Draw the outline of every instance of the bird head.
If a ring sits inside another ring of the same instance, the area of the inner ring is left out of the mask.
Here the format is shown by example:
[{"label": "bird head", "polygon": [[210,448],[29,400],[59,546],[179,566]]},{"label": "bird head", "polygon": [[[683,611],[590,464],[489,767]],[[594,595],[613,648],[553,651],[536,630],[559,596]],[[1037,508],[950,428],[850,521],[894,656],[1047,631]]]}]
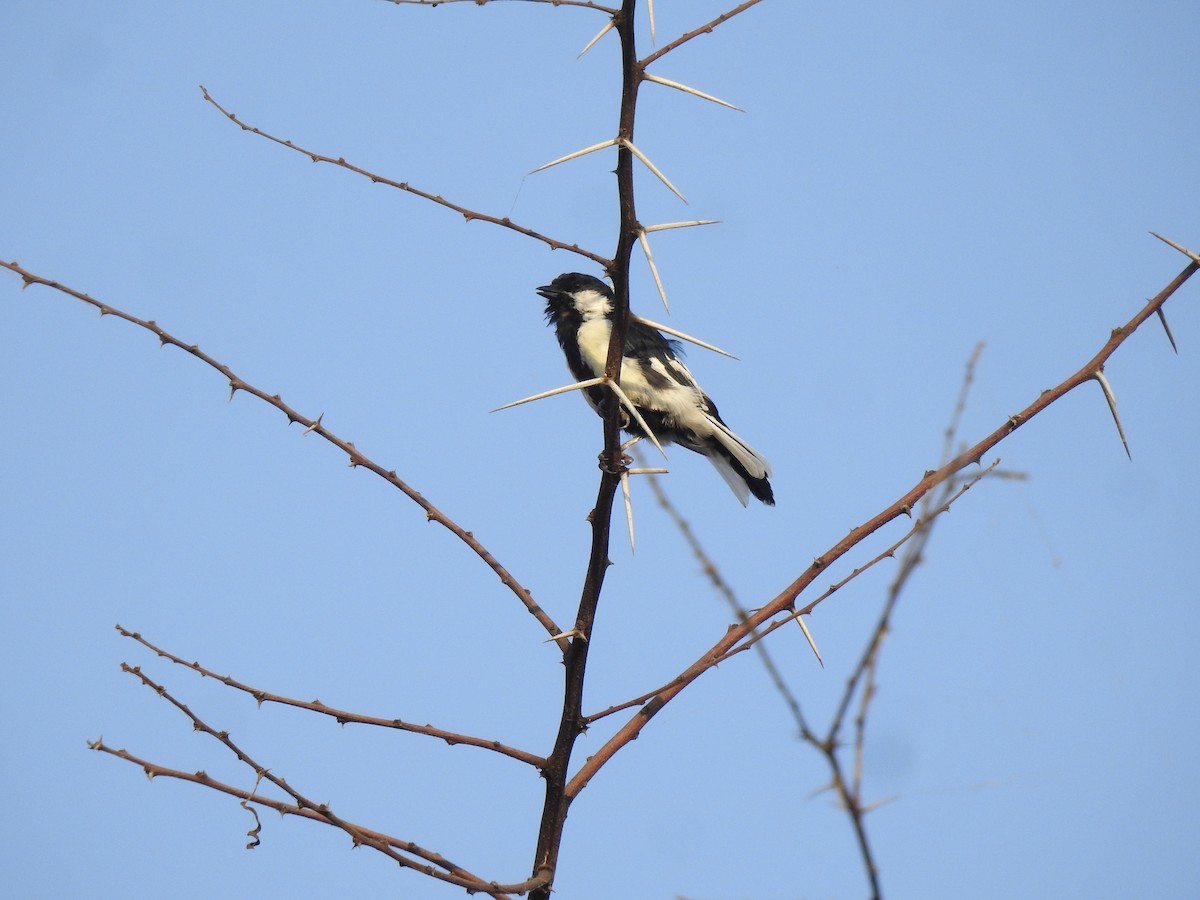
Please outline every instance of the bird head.
[{"label": "bird head", "polygon": [[613,310],[613,295],[611,289],[601,280],[593,276],[580,273],[565,273],[554,279],[550,284],[537,288],[537,293],[547,301],[545,312],[548,320],[556,324],[578,323],[600,317],[610,317]]}]

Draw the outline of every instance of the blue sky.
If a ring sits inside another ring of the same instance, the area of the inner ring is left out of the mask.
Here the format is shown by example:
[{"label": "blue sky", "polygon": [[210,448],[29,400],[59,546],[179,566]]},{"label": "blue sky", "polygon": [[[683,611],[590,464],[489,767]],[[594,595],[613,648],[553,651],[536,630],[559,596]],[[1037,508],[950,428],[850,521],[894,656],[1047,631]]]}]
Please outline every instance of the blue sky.
[{"label": "blue sky", "polygon": [[[534,287],[589,263],[244,134],[202,100],[198,85],[251,124],[307,147],[608,255],[617,219],[611,151],[526,177],[538,164],[613,136],[618,79],[613,37],[575,59],[603,22],[599,12],[512,2],[419,8],[367,1],[332,4],[11,4],[0,70],[1,257],[159,324],[354,443],[476,534],[561,623],[572,620],[586,561],[600,422],[573,396],[489,415],[490,408],[568,380]],[[15,897],[458,895],[313,825],[265,815],[262,847],[243,850],[251,819],[234,801],[85,750],[95,737],[157,762],[252,787],[251,774],[118,666],[135,663],[279,774],[349,817],[433,848],[490,878],[526,877],[543,791],[531,770],[477,750],[326,722],[253,702],[159,660],[114,632],[117,621],[176,653],[266,690],[548,750],[556,727],[562,666],[539,628],[482,564],[399,493],[250,396],[229,399],[221,376],[142,331],[0,271],[5,353],[0,357],[6,623],[2,640],[5,879]],[[975,441],[1077,368],[1187,261],[1146,232],[1200,248],[1195,172],[1200,133],[1188,108],[1199,75],[1187,4],[799,4],[770,0],[658,62],[655,71],[739,104],[739,114],[654,85],[643,89],[636,139],[690,202],[639,172],[638,209],[644,223],[711,217],[722,225],[656,235],[654,246],[678,327],[731,349],[737,363],[694,348],[688,362],[733,427],[773,461],[778,507],[742,509],[704,459],[669,449],[668,490],[747,607],[765,603],[844,533],[897,498],[935,464],[967,356],[985,341],[963,433]],[[899,606],[881,666],[864,771],[868,797],[892,800],[867,818],[886,894],[893,897],[1190,897],[1199,880],[1195,602],[1200,285],[1188,284],[1166,307],[1181,353],[1151,321],[1107,365],[1133,455],[1127,461],[1098,387],[1086,384],[999,447],[1003,467],[1029,479],[981,483],[943,519]],[[750,653],[704,675],[601,773],[570,812],[559,896],[783,900],[866,896],[849,824],[819,789],[828,777]],[[713,644],[731,619],[677,533],[641,487],[636,556],[618,539],[592,647],[587,707],[597,710],[665,682]],[[795,628],[770,645],[814,724],[825,723],[895,573],[886,563],[834,595],[810,620],[827,665],[819,669]],[[722,2],[657,2],[659,44],[717,15]],[[665,319],[644,263],[634,258],[634,311]],[[904,533],[895,522],[842,562],[835,581]],[[578,743],[580,760],[610,734],[602,722]]]}]

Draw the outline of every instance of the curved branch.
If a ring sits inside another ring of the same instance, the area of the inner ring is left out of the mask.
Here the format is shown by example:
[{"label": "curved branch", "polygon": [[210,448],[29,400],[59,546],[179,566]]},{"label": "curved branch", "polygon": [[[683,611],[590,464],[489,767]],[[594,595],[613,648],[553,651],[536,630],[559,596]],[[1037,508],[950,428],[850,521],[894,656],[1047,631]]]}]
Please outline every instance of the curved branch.
[{"label": "curved branch", "polygon": [[501,742],[453,732],[430,725],[417,725],[394,718],[375,717],[330,707],[318,700],[306,701],[275,694],[247,685],[227,675],[221,675],[202,666],[197,661],[189,662],[153,644],[137,632],[131,632],[118,624],[114,627],[124,637],[130,638],[163,658],[249,695],[260,705],[268,703],[290,706],[334,718],[340,724],[364,724],[435,737],[452,746],[459,744],[490,750],[524,763],[540,768],[545,765],[545,759],[535,754],[502,744]]},{"label": "curved branch", "polygon": [[335,158],[304,149],[289,140],[279,138],[246,123],[220,105],[207,91],[204,85],[199,85],[204,99],[243,130],[262,137],[308,157],[314,162],[328,163],[363,176],[378,184],[383,184],[415,195],[461,214],[467,221],[480,220],[506,228],[542,242],[553,248],[569,251],[589,259],[607,269],[613,263],[604,257],[573,244],[558,240],[513,222],[507,217],[496,217],[467,208],[414,187],[405,182],[400,182],[375,173],[348,162],[342,157]]},{"label": "curved branch", "polygon": [[[284,413],[290,422],[304,425],[305,433],[314,432],[348,455],[351,467],[363,467],[373,472],[401,491],[424,510],[428,521],[436,521],[466,544],[502,581],[553,638],[562,631],[519,582],[472,534],[461,527],[438,509],[420,493],[398,477],[395,470],[387,470],[357,450],[353,443],[343,439],[327,429],[321,422],[322,415],[314,419],[303,416],[284,402],[278,394],[271,395],[241,379],[227,366],[201,350],[198,345],[188,344],[168,333],[152,320],[144,320],[60,283],[27,271],[17,263],[0,260],[0,265],[21,277],[24,285],[41,284],[80,300],[98,309],[102,315],[111,315],[136,325],[156,335],[162,345],[173,345],[192,355],[220,373],[229,381],[231,397],[239,390],[254,396]],[[564,651],[567,643],[564,638],[556,641]]]},{"label": "curved branch", "polygon": [[701,34],[711,33],[716,27],[735,16],[758,4],[762,0],[747,0],[734,8],[720,15],[701,26],[683,35],[641,60],[638,65],[643,69],[658,59]]},{"label": "curved branch", "polygon": [[[262,766],[242,750],[229,736],[228,732],[215,730],[191,711],[189,707],[170,694],[163,685],[158,684],[142,672],[140,668],[122,663],[121,670],[131,675],[179,710],[191,721],[194,730],[210,735],[228,749],[239,761],[253,770],[257,779],[267,781],[290,796],[299,810],[306,810],[315,815],[309,817],[322,820],[348,834],[356,846],[367,846],[378,851],[403,867],[413,869],[436,879],[466,888],[496,894],[511,893],[493,882],[486,882],[473,875],[463,876],[452,870],[463,871],[440,856],[407,841],[397,841],[364,829],[334,813],[328,804],[316,803],[288,784],[286,780]],[[438,865],[438,869],[418,863],[398,851],[411,853]],[[242,798],[250,803],[261,800],[253,793]],[[207,775],[201,772],[202,778],[190,779],[204,785],[208,780]],[[107,749],[98,741],[90,746],[94,749]]]},{"label": "curved branch", "polygon": [[[635,739],[653,716],[690,684],[726,657],[728,653],[752,635],[754,630],[782,611],[794,608],[797,596],[834,562],[872,533],[899,516],[908,514],[925,494],[966,467],[978,464],[981,457],[1030,420],[1080,385],[1088,381],[1126,339],[1164,304],[1168,298],[1200,268],[1200,263],[1193,261],[1124,325],[1114,329],[1110,337],[1092,359],[1054,388],[1043,391],[1035,401],[976,444],[937,469],[930,471],[910,490],[867,522],[853,529],[840,541],[819,557],[791,584],[744,622],[729,629],[719,641],[645,705],[615,734],[586,761],[567,786],[567,796],[574,798],[619,749]],[[807,614],[821,602],[823,596],[796,610],[796,614]]]},{"label": "curved branch", "polygon": [[[157,777],[171,778],[195,784],[277,812],[284,816],[290,815],[335,827],[339,827],[326,816],[314,810],[271,798],[215,780],[204,771],[188,772],[163,766],[138,757],[124,749],[111,748],[99,739],[87,742],[89,749],[108,754],[140,767],[151,781]],[[536,886],[536,879],[514,885],[505,885],[487,882],[448,860],[443,856],[413,843],[354,823],[346,822],[358,833],[398,851],[404,851],[429,862],[462,881],[450,881],[464,887],[470,887],[499,900],[505,900],[511,894],[520,895]],[[429,867],[407,859],[400,865],[437,878],[439,873]]]}]

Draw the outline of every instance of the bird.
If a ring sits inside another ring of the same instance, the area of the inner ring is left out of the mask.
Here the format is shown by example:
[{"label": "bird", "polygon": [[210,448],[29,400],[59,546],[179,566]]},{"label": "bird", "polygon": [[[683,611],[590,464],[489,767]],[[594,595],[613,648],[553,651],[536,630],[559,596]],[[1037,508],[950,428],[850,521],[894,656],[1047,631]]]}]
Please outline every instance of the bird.
[{"label": "bird", "polygon": [[[660,331],[631,317],[627,329],[619,385],[660,443],[672,442],[707,457],[745,507],[751,495],[769,507],[775,505],[769,462],[727,426],[714,403],[681,360],[679,342],[665,338]],[[580,273],[565,273],[535,291],[546,300],[545,313],[548,325],[552,325],[572,376],[581,383],[605,374],[615,302],[611,288],[597,277]],[[584,398],[602,416],[603,387],[585,387]],[[649,436],[639,423],[626,416],[621,427],[636,439]]]}]

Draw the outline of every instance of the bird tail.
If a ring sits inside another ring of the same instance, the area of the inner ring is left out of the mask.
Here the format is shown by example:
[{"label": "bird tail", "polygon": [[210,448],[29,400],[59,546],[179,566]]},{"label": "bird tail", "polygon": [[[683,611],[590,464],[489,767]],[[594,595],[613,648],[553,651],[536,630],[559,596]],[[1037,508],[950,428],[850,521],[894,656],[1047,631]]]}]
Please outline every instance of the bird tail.
[{"label": "bird tail", "polygon": [[774,506],[775,502],[772,487],[768,479],[771,473],[770,465],[765,459],[736,435],[718,418],[713,418],[713,432],[703,452],[733,491],[743,506],[747,505],[750,494],[766,505]]}]

